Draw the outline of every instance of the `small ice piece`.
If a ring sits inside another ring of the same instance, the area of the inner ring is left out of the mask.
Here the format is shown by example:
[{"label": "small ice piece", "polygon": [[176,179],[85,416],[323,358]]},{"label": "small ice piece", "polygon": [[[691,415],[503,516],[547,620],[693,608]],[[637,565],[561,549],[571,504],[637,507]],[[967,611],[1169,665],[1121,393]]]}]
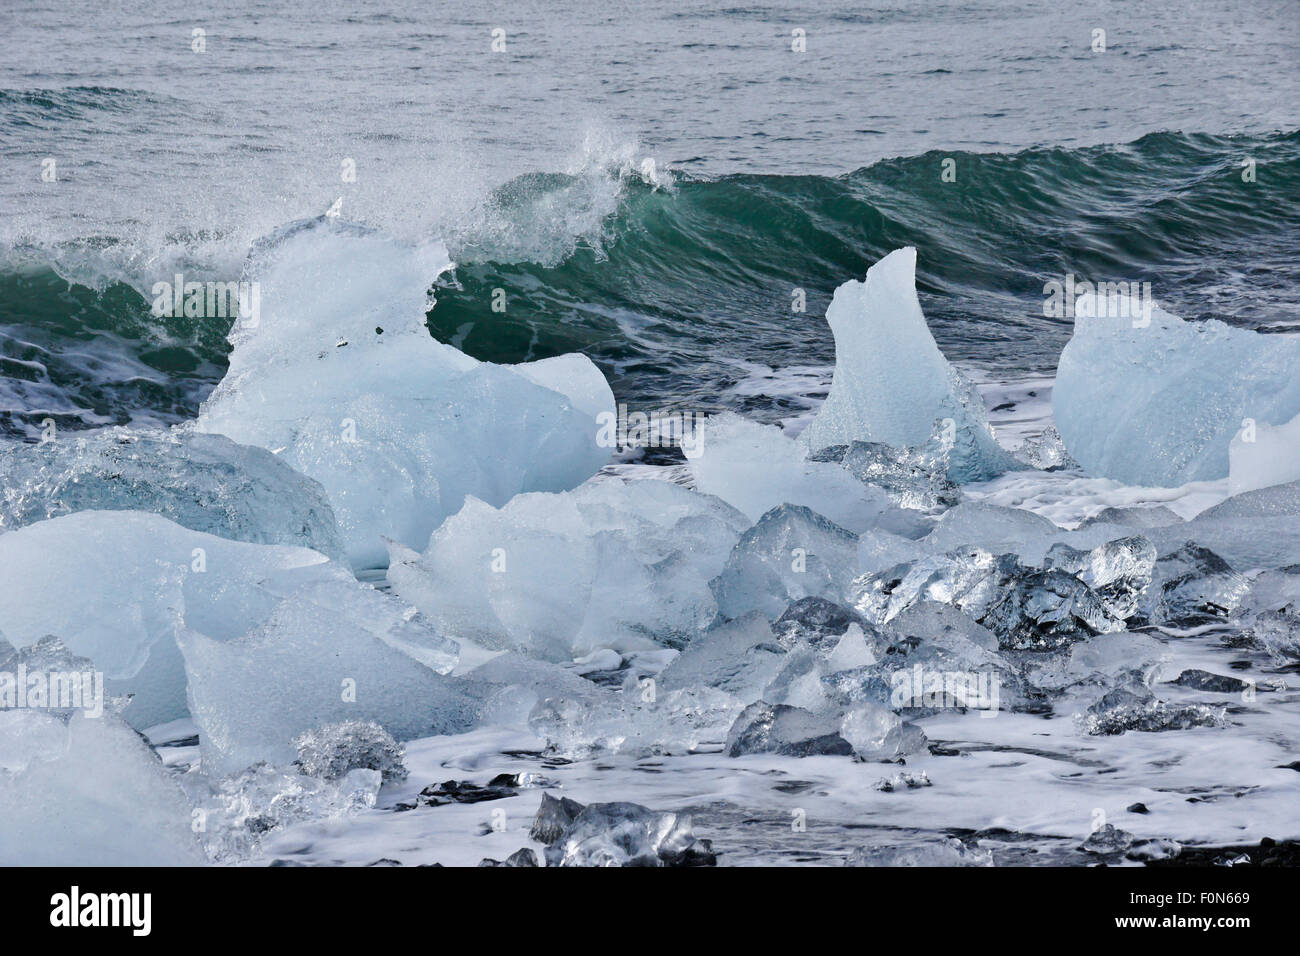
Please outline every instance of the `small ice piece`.
[{"label": "small ice piece", "polygon": [[860,481],[883,489],[897,505],[904,508],[925,511],[933,511],[951,507],[961,500],[961,490],[947,477],[947,459],[929,446],[898,448],[879,442],[856,441],[849,445],[832,446],[809,455],[812,460],[837,462]]},{"label": "small ice piece", "polygon": [[886,631],[895,641],[880,654],[877,664],[834,672],[823,681],[829,697],[847,708],[865,702],[884,705],[913,717],[927,716],[947,707],[974,708],[992,713],[1008,705],[1013,695],[1020,692],[1020,680],[997,650],[997,637],[954,607],[923,601],[901,612]]},{"label": "small ice piece", "polygon": [[774,620],[782,614],[790,601],[808,597],[818,597],[833,601],[841,601],[854,574],[858,537],[804,506],[783,504],[764,514],[757,523],[740,537],[720,574],[709,584],[717,601],[718,613],[723,619],[734,619],[756,609]]},{"label": "small ice piece", "polygon": [[422,610],[442,632],[486,647],[513,649],[557,663],[600,649],[628,652],[683,645],[717,616],[717,604],[707,582],[721,570],[747,519],[720,499],[667,482],[602,480],[588,483],[567,494],[521,494],[499,509],[473,498],[435,532],[423,556],[394,544],[388,578],[396,593]]},{"label": "small ice piece", "polygon": [[1079,464],[1071,457],[1057,428],[1053,425],[1048,425],[1040,435],[1025,442],[1018,451],[1017,457],[1034,468],[1043,471],[1080,470]]},{"label": "small ice piece", "polygon": [[229,371],[203,405],[195,427],[268,449],[324,487],[338,520],[349,558],[356,568],[382,567],[388,557],[384,538],[421,548],[445,517],[458,511],[468,494],[498,507],[522,491],[566,491],[591,476],[608,460],[609,449],[600,445],[594,412],[613,414],[613,396],[599,371],[587,358],[572,356],[523,369],[482,363],[432,338],[425,326],[429,283],[453,266],[442,244],[405,245],[355,225],[325,220],[290,225],[256,246],[246,267],[246,276],[260,288],[259,313],[243,316],[232,327]]},{"label": "small ice piece", "polygon": [[[442,672],[453,668],[459,651],[398,599],[358,582],[348,568],[305,548],[237,542],[186,529],[159,515],[128,511],[84,511],[38,522],[0,536],[0,617],[9,641],[21,648],[51,634],[60,638],[71,653],[91,659],[104,675],[109,694],[134,696],[123,716],[139,729],[186,716],[185,669],[174,638],[187,625],[219,641],[238,637],[264,621],[281,599],[292,594],[328,610],[337,622],[352,622]],[[67,581],[80,581],[82,600],[67,600]]]},{"label": "small ice piece", "polygon": [[205,860],[191,827],[191,807],[180,787],[140,736],[111,714],[98,718],[76,715],[66,722],[58,716],[26,710],[0,711],[0,751],[5,767],[17,772],[0,773],[0,866],[122,867],[199,865]]},{"label": "small ice piece", "polygon": [[1061,353],[1053,395],[1054,419],[1072,456],[1090,473],[1141,486],[1179,487],[1189,482],[1228,478],[1232,437],[1252,425],[1282,425],[1300,415],[1300,379],[1293,372],[1300,364],[1300,337],[1265,334],[1231,327],[1219,321],[1186,322],[1158,308],[1132,310],[1137,301],[1093,295],[1081,297],[1075,304],[1074,335]]},{"label": "small ice piece", "polygon": [[382,772],[372,769],[353,769],[333,781],[307,775],[294,768],[283,768],[260,762],[241,771],[206,782],[201,778],[189,781],[187,785],[204,823],[202,838],[208,857],[215,863],[239,863],[253,855],[267,834],[304,822],[342,817],[373,808],[382,785]]},{"label": "small ice piece", "polygon": [[643,866],[662,867],[716,865],[716,858],[707,840],[697,840],[692,831],[692,820],[689,814],[661,813],[633,803],[598,803],[586,806],[574,819],[557,841],[545,849],[546,865],[577,867]]},{"label": "small ice piece", "polygon": [[1300,565],[1261,573],[1251,583],[1251,588],[1232,614],[1233,624],[1242,629],[1281,664],[1288,664],[1300,658]]},{"label": "small ice piece", "polygon": [[704,685],[663,690],[651,679],[644,684],[588,699],[549,698],[537,705],[529,719],[529,728],[563,756],[585,757],[596,751],[636,755],[691,754],[706,746],[712,749],[721,744],[745,702],[726,691]]},{"label": "small ice piece", "polygon": [[305,774],[333,781],[356,769],[378,770],[386,783],[407,779],[408,772],[403,762],[404,748],[380,725],[372,721],[348,720],[334,724],[327,724],[300,734],[293,742],[298,752],[297,762]]},{"label": "small ice piece", "polygon": [[1082,717],[1082,724],[1087,734],[1099,736],[1118,735],[1128,731],[1157,732],[1205,727],[1222,727],[1226,721],[1226,708],[1201,705],[1177,706],[1158,699],[1149,688],[1140,683],[1131,683],[1110,691],[1092,705]]},{"label": "small ice piece", "polygon": [[1090,551],[1080,551],[1059,542],[1048,551],[1043,564],[1044,569],[1058,568],[1074,575],[1091,587],[1115,618],[1127,619],[1136,612],[1141,595],[1151,583],[1157,559],[1156,547],[1144,536],[1132,536],[1104,543]]},{"label": "small ice piece", "polygon": [[817,755],[851,755],[854,747],[841,735],[839,722],[831,717],[819,716],[801,708],[758,701],[749,706],[738,716],[729,733],[725,751],[732,757],[761,753],[770,753],[798,757]]},{"label": "small ice piece", "polygon": [[1182,846],[1178,842],[1163,838],[1136,840],[1125,854],[1128,859],[1145,862],[1173,859],[1179,856],[1182,851]]},{"label": "small ice piece", "polygon": [[7,443],[0,450],[0,473],[6,478],[0,496],[0,530],[10,530],[64,514],[93,510],[130,510],[157,513],[191,529],[238,541],[307,547],[333,558],[343,558],[343,548],[332,509],[321,485],[299,473],[266,449],[238,444],[221,435],[208,435],[183,426],[169,430],[112,428],[80,432],[41,444]]},{"label": "small ice piece", "polygon": [[582,804],[567,797],[556,798],[547,792],[543,792],[539,808],[529,832],[529,836],[536,841],[548,846],[558,842],[570,825],[585,808]]},{"label": "small ice piece", "polygon": [[1189,626],[1226,619],[1250,590],[1250,582],[1235,571],[1218,555],[1189,541],[1176,551],[1162,555],[1156,563],[1152,582],[1141,600],[1139,612],[1150,623]]},{"label": "small ice piece", "polygon": [[928,329],[915,289],[916,250],[909,247],[893,251],[870,268],[863,282],[850,280],[837,288],[826,316],[836,340],[836,364],[830,391],[816,418],[800,437],[810,451],[859,441],[879,442],[901,448],[926,444],[938,428],[949,456],[948,475],[961,484],[993,477],[1019,465],[996,442],[981,398],[972,384],[946,361]]},{"label": "small ice piece", "polygon": [[919,532],[916,514],[897,508],[883,489],[858,481],[836,462],[816,460],[801,443],[788,437],[777,426],[761,425],[729,412],[710,417],[702,428],[702,452],[688,463],[696,489],[727,501],[754,521],[781,504],[802,505],[828,517],[834,523],[856,533],[882,524],[895,532]]},{"label": "small ice piece", "polygon": [[[1170,682],[1179,686],[1220,694],[1238,694],[1254,686],[1254,684],[1229,676],[1216,674],[1199,669],[1191,668],[1182,671],[1176,679]],[[1273,688],[1265,686],[1259,690],[1269,691]]]},{"label": "small ice piece", "polygon": [[928,788],[933,785],[924,771],[915,774],[905,771],[901,771],[880,779],[873,785],[873,789],[886,793],[905,790]]},{"label": "small ice piece", "polygon": [[840,734],[851,746],[858,758],[870,761],[886,761],[923,750],[927,743],[925,735],[916,725],[905,722],[890,709],[879,704],[864,702],[849,709],[841,719]]},{"label": "small ice piece", "polygon": [[317,605],[289,598],[276,607],[266,622],[238,639],[221,643],[193,630],[178,636],[188,678],[190,711],[200,729],[202,764],[208,773],[231,773],[259,761],[287,764],[297,756],[292,742],[295,736],[323,724],[353,719],[377,722],[399,740],[465,731],[473,724],[479,703],[461,679],[440,675],[395,649],[357,623],[342,619]]},{"label": "small ice piece", "polygon": [[968,866],[991,867],[994,863],[991,850],[968,846],[954,838],[945,838],[939,841],[910,846],[859,847],[846,859],[844,865],[851,867],[964,867]]},{"label": "small ice piece", "polygon": [[1130,833],[1117,828],[1111,824],[1104,824],[1093,831],[1079,849],[1085,852],[1096,855],[1112,855],[1125,852],[1134,842],[1134,836]]},{"label": "small ice piece", "polygon": [[772,679],[783,664],[787,652],[776,640],[769,623],[761,612],[752,612],[735,620],[714,627],[698,635],[659,676],[658,683],[669,690],[697,686],[713,687],[749,701]]}]

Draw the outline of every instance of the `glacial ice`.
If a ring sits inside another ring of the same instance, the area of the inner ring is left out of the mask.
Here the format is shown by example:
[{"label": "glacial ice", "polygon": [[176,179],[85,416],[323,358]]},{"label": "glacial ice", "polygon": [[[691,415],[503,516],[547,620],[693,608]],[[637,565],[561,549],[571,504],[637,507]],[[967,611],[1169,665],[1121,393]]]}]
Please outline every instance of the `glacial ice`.
[{"label": "glacial ice", "polygon": [[1058,568],[1076,576],[1095,591],[1113,617],[1123,620],[1130,617],[1136,612],[1141,596],[1151,583],[1157,560],[1156,549],[1150,540],[1139,535],[1110,541],[1089,551],[1081,551],[1062,543],[1054,544],[1044,559],[1043,568]]},{"label": "glacial ice", "polygon": [[96,718],[74,714],[67,722],[51,714],[24,710],[0,712],[0,751],[9,767],[22,767],[14,773],[0,772],[0,866],[166,866],[199,865],[205,856],[191,831],[191,807],[180,787],[137,734],[112,715]]},{"label": "glacial ice", "polygon": [[[237,638],[265,621],[281,599],[292,594],[325,610],[328,627],[317,635],[324,642],[336,628],[363,627],[382,640],[444,672],[454,667],[458,650],[410,608],[389,595],[357,582],[348,569],[306,548],[236,542],[184,528],[159,515],[124,511],[84,511],[38,522],[0,536],[0,615],[8,640],[22,648],[50,634],[60,638],[70,652],[91,659],[104,674],[109,694],[135,694],[124,715],[133,726],[146,727],[186,715],[185,668],[175,638],[187,626],[218,642]],[[68,581],[79,589],[78,600],[68,600]]]},{"label": "glacial ice", "polygon": [[1261,422],[1240,430],[1233,437],[1229,446],[1229,491],[1234,496],[1250,491],[1296,482],[1300,477],[1300,414],[1292,419],[1274,426]]},{"label": "glacial ice", "polygon": [[992,867],[994,863],[991,850],[968,846],[954,838],[945,838],[940,841],[930,842],[914,846],[885,846],[859,847],[846,859],[844,865],[848,867]]},{"label": "glacial ice", "polygon": [[856,441],[849,445],[830,446],[812,454],[811,460],[837,462],[861,482],[879,487],[900,507],[928,512],[948,508],[958,503],[961,497],[960,489],[947,477],[947,459],[927,446],[916,448],[898,448],[878,442]]},{"label": "glacial ice", "polygon": [[803,506],[783,504],[766,513],[740,537],[720,574],[709,584],[717,600],[718,613],[724,619],[733,619],[758,609],[772,619],[781,615],[791,601],[809,597],[817,597],[837,602],[842,601],[856,564],[857,536]]},{"label": "glacial ice", "polygon": [[752,700],[778,672],[787,653],[777,642],[768,622],[761,612],[754,611],[738,619],[715,627],[697,636],[659,676],[659,684],[668,689],[682,689],[693,686],[704,686],[719,689],[747,701]]},{"label": "glacial ice", "polygon": [[863,760],[886,761],[923,750],[927,742],[924,734],[916,725],[905,722],[888,707],[868,701],[856,705],[847,710],[841,720],[839,730],[841,736],[849,743],[857,757]]},{"label": "glacial ice", "polygon": [[499,509],[473,498],[435,532],[424,555],[393,545],[388,578],[398,595],[422,609],[444,633],[491,648],[513,648],[550,661],[567,661],[601,647],[625,651],[683,644],[716,616],[717,604],[706,583],[720,571],[747,520],[723,501],[668,482],[600,480],[564,494],[521,494]]},{"label": "glacial ice", "polygon": [[303,822],[339,818],[373,808],[383,781],[383,774],[378,769],[355,768],[333,779],[309,775],[296,769],[260,762],[239,771],[213,780],[200,774],[192,778],[182,778],[203,824],[202,842],[209,859],[218,863],[234,863],[246,859],[270,833]]},{"label": "glacial ice", "polygon": [[853,606],[877,624],[886,624],[909,606],[925,599],[954,605],[997,634],[1004,649],[1051,649],[1097,634],[1123,629],[1123,622],[1111,614],[1104,600],[1079,578],[1062,570],[1025,567],[1011,553],[999,556],[977,548],[932,556],[875,574],[864,574],[852,583]]},{"label": "glacial ice", "polygon": [[475,722],[479,702],[471,686],[460,679],[438,674],[386,643],[360,623],[341,620],[331,610],[302,598],[290,597],[276,606],[266,621],[237,639],[220,642],[190,629],[176,636],[184,658],[191,715],[200,728],[203,767],[210,773],[232,773],[259,761],[287,764],[297,756],[293,738],[324,724],[353,720],[374,721],[400,740],[467,730]]},{"label": "glacial ice", "polygon": [[343,549],[332,508],[321,486],[263,448],[240,445],[221,435],[209,435],[181,426],[170,430],[113,428],[68,434],[43,444],[11,443],[0,444],[0,475],[5,479],[0,494],[0,530],[19,528],[47,518],[86,510],[134,510],[157,513],[187,528],[238,541],[301,546],[341,560]]},{"label": "glacial ice", "polygon": [[1131,730],[1141,732],[1158,732],[1206,727],[1218,727],[1224,724],[1226,717],[1224,708],[1197,704],[1175,705],[1156,698],[1151,689],[1140,683],[1133,683],[1112,689],[1090,707],[1082,717],[1082,723],[1087,734],[1102,736],[1119,735]]},{"label": "glacial ice", "polygon": [[1250,586],[1248,581],[1234,570],[1216,553],[1188,541],[1184,546],[1171,553],[1163,554],[1155,564],[1152,582],[1142,595],[1139,606],[1140,616],[1150,623],[1188,626],[1226,619],[1246,595]]},{"label": "glacial ice", "polygon": [[755,522],[772,509],[783,504],[800,505],[820,513],[839,526],[856,533],[879,526],[899,534],[919,535],[924,529],[916,512],[899,509],[882,488],[860,481],[836,461],[819,460],[797,441],[786,437],[779,427],[759,424],[728,412],[708,418],[701,428],[701,453],[688,462],[696,489],[730,503]]},{"label": "glacial ice", "polygon": [[231,331],[230,370],[203,406],[196,428],[269,449],[323,486],[336,514],[350,561],[358,568],[382,566],[387,558],[384,537],[420,548],[445,517],[459,510],[467,494],[498,506],[525,491],[562,491],[577,485],[605,464],[609,450],[598,446],[593,409],[613,411],[613,396],[599,371],[586,358],[571,356],[522,369],[481,363],[431,337],[424,325],[429,283],[452,266],[442,245],[405,246],[353,226],[326,221],[289,226],[254,251],[245,273],[260,285],[261,316],[239,320]]},{"label": "glacial ice", "polygon": [[403,762],[404,748],[380,725],[371,721],[349,720],[334,724],[328,724],[302,732],[293,742],[297,750],[297,763],[305,774],[335,781],[358,769],[378,771],[385,782],[403,780],[409,774]]},{"label": "glacial ice", "polygon": [[729,756],[737,757],[749,754],[770,753],[799,757],[818,755],[847,755],[853,753],[853,746],[840,735],[839,722],[832,718],[822,717],[803,709],[782,704],[774,705],[758,700],[740,714],[728,735],[726,749]]},{"label": "glacial ice", "polygon": [[707,840],[697,840],[693,833],[690,814],[661,813],[633,803],[595,803],[582,808],[554,842],[545,849],[547,866],[575,867],[678,866],[706,866],[716,864],[716,859]]},{"label": "glacial ice", "polygon": [[[1245,428],[1290,423],[1300,412],[1300,378],[1293,373],[1300,364],[1300,337],[1259,333],[1231,327],[1219,321],[1188,322],[1154,307],[1149,322],[1107,307],[1104,300],[1094,296],[1078,300],[1073,336],[1060,356],[1053,396],[1054,420],[1072,456],[1091,474],[1112,478],[1131,485],[1169,487],[1229,477],[1232,438]],[[1244,469],[1258,460],[1249,453],[1241,460]]]},{"label": "glacial ice", "polygon": [[959,483],[983,480],[1019,466],[996,442],[976,388],[949,364],[939,350],[925,322],[915,288],[916,250],[910,247],[894,251],[870,267],[863,282],[851,280],[838,287],[826,315],[836,341],[836,365],[829,394],[815,419],[799,438],[810,452],[858,441],[880,442],[899,448],[928,444],[938,431],[941,447],[948,455],[948,476]]}]

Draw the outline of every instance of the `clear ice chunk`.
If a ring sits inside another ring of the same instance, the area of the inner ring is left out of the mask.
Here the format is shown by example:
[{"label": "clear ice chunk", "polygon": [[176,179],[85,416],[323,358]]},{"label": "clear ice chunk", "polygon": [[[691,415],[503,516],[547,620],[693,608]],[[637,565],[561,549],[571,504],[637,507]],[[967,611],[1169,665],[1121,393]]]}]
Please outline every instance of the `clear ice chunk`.
[{"label": "clear ice chunk", "polygon": [[617,867],[638,866],[661,867],[715,865],[716,859],[707,841],[697,840],[692,831],[692,820],[689,814],[661,813],[633,803],[599,803],[585,806],[555,843],[547,847],[544,853],[548,866],[575,867]]},{"label": "clear ice chunk", "polygon": [[798,757],[817,755],[851,755],[854,747],[840,734],[840,721],[787,705],[757,701],[740,713],[727,736],[726,751],[732,757],[761,753],[769,753]]},{"label": "clear ice chunk", "polygon": [[221,435],[203,434],[181,426],[170,430],[113,428],[73,433],[42,444],[6,443],[0,450],[0,473],[5,479],[0,495],[0,529],[12,530],[51,517],[87,510],[131,510],[157,513],[189,529],[239,541],[307,547],[333,558],[343,558],[343,549],[332,508],[321,486],[263,448],[238,444]]},{"label": "clear ice chunk", "polygon": [[863,282],[851,280],[838,287],[826,314],[836,343],[836,364],[829,396],[800,439],[810,451],[861,441],[878,442],[901,448],[927,444],[939,424],[949,453],[948,476],[961,483],[987,479],[1019,465],[996,442],[981,399],[973,385],[946,361],[928,329],[915,289],[916,250],[909,247],[894,251],[870,267]]},{"label": "clear ice chunk", "polygon": [[1074,334],[1060,356],[1053,394],[1054,420],[1071,454],[1090,474],[1112,478],[1130,485],[1170,487],[1229,477],[1231,441],[1247,424],[1282,425],[1300,415],[1300,380],[1293,372],[1300,364],[1300,338],[1264,334],[1227,325],[1219,321],[1187,322],[1157,307],[1145,315],[1134,300],[1116,301],[1094,295],[1076,301]]},{"label": "clear ice chunk", "polygon": [[403,762],[404,748],[382,726],[372,721],[348,720],[334,724],[327,724],[304,732],[296,737],[293,742],[298,754],[297,763],[306,774],[328,780],[336,780],[357,769],[378,771],[386,783],[407,779],[408,771]]},{"label": "clear ice chunk", "polygon": [[804,506],[783,504],[766,513],[740,537],[721,572],[710,584],[717,602],[718,614],[726,620],[757,610],[774,620],[781,615],[791,601],[811,597],[841,602],[855,571],[858,537]]}]

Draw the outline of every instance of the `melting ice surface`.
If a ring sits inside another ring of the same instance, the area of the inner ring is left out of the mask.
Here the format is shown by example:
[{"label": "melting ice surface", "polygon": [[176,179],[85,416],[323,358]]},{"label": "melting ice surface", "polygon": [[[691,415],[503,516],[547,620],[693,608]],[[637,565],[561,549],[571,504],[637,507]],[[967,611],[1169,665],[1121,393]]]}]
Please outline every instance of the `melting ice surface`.
[{"label": "melting ice surface", "polygon": [[243,316],[232,327],[230,369],[203,407],[196,427],[270,450],[324,487],[337,516],[349,558],[357,568],[384,566],[386,537],[420,548],[445,517],[459,510],[467,494],[499,506],[521,491],[562,491],[578,484],[604,465],[609,453],[597,445],[595,416],[613,408],[613,396],[601,373],[583,356],[569,355],[513,368],[482,363],[432,338],[424,325],[429,283],[452,266],[442,245],[406,246],[374,233],[324,220],[288,226],[254,251],[246,275],[260,286],[260,314]]},{"label": "melting ice surface", "polygon": [[[1287,684],[1300,660],[1300,486],[1175,400],[1179,387],[1210,387],[1200,369],[1218,353],[1258,388],[1227,388],[1245,404],[1274,402],[1278,428],[1260,428],[1261,446],[1288,449],[1286,389],[1244,339],[1187,330],[1156,313],[1167,378],[1137,395],[1141,409],[1192,432],[1155,445],[1112,445],[1114,397],[1131,385],[1136,330],[1080,326],[1056,384],[1057,435],[1043,413],[1053,383],[994,387],[1030,409],[998,436],[978,389],[939,354],[915,299],[915,252],[901,249],[837,292],[828,316],[838,350],[830,397],[802,436],[721,414],[704,427],[702,455],[656,479],[625,480],[592,442],[610,390],[587,360],[572,356],[510,368],[476,363],[423,332],[420,293],[446,257],[343,228],[303,225],[254,254],[265,310],[257,328],[235,329],[231,373],[204,409],[200,432],[97,434],[71,446],[7,450],[0,544],[0,668],[101,669],[111,699],[98,720],[67,708],[13,709],[0,676],[0,814],[0,862],[591,864],[819,863],[865,865],[1133,864],[1179,854],[1181,844],[1235,845],[1297,836],[1300,695]],[[382,589],[359,583],[341,557],[358,567],[388,565]],[[1211,396],[1201,404],[1237,416],[1238,405]],[[198,809],[210,825],[197,837],[188,823]]]},{"label": "melting ice surface", "polygon": [[1229,326],[1216,320],[1189,323],[1156,307],[1147,316],[1130,302],[1092,295],[1078,300],[1073,336],[1061,354],[1054,394],[1055,422],[1072,456],[1090,473],[1131,484],[1171,487],[1228,476],[1234,435],[1254,443],[1257,429],[1264,429],[1264,447],[1254,456],[1241,449],[1238,466],[1242,490],[1260,485],[1260,478],[1248,479],[1245,472],[1263,467],[1259,459],[1273,458],[1273,483],[1300,478],[1294,442],[1295,428],[1276,438],[1268,426],[1283,426],[1300,415],[1300,336],[1262,334]]}]

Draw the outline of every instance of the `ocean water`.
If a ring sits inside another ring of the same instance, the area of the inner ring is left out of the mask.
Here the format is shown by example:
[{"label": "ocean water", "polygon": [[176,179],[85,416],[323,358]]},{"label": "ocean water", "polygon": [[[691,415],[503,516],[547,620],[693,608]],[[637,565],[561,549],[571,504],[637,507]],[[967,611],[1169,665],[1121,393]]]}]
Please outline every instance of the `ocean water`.
[{"label": "ocean water", "polygon": [[[1300,41],[1292,4],[996,2],[737,5],[670,3],[393,4],[390,13],[359,13],[349,4],[232,3],[216,15],[200,4],[100,4],[72,15],[63,3],[8,4],[0,21],[0,429],[21,437],[47,416],[66,426],[189,419],[224,371],[228,322],[151,316],[149,289],[179,272],[189,280],[237,280],[251,244],[285,223],[322,214],[339,199],[341,214],[403,238],[441,236],[459,264],[428,317],[431,333],[480,358],[512,362],[581,348],[634,408],[735,409],[771,422],[800,414],[823,394],[834,352],[822,315],[833,288],[900,244],[917,245],[922,302],[939,344],[951,359],[1002,378],[1052,372],[1070,322],[1042,316],[1043,283],[1071,272],[1095,280],[1151,281],[1156,299],[1179,315],[1268,328],[1295,327],[1300,184],[1296,69]],[[1239,165],[1253,158],[1257,181],[1242,183]],[[491,291],[505,289],[507,312],[493,312]],[[793,290],[804,290],[806,312],[792,312]],[[944,161],[955,162],[955,181],[942,181]]]},{"label": "ocean water", "polygon": [[[0,9],[0,442],[35,441],[49,418],[63,430],[190,421],[228,369],[230,319],[154,315],[155,283],[239,279],[258,241],[330,211],[399,241],[442,240],[456,267],[429,279],[428,333],[478,358],[506,364],[580,351],[597,363],[619,400],[638,410],[727,411],[797,430],[815,413],[829,388],[836,349],[824,315],[834,290],[901,245],[917,247],[920,302],[942,352],[977,382],[1001,444],[1012,450],[1050,424],[1055,369],[1073,322],[1044,314],[1045,283],[1065,280],[1147,282],[1169,312],[1278,335],[1300,331],[1300,23],[1293,0],[1056,3],[1036,0],[761,4],[642,2],[392,3],[384,14],[342,3],[111,3],[80,7],[47,0]],[[689,814],[730,864],[839,863],[856,847],[932,848],[943,836],[978,837],[997,864],[1092,862],[1078,847],[1102,817],[1138,836],[1223,846],[1300,837],[1294,814],[1300,697],[1292,673],[1225,626],[1146,632],[1166,644],[1165,679],[1187,668],[1258,676],[1262,701],[1162,683],[1167,700],[1225,708],[1224,726],[1098,737],[1083,734],[1069,713],[938,714],[923,725],[933,747],[907,759],[934,786],[891,792],[874,785],[900,768],[833,757],[724,757],[716,734],[686,753],[557,755],[523,726],[493,726],[408,743],[409,781],[385,788],[372,812],[278,828],[259,845],[252,862],[465,864],[508,855],[524,843],[540,794],[525,787],[498,828],[479,804],[398,813],[425,785],[453,777],[483,783],[499,773],[538,774],[581,801],[626,800]],[[1105,507],[1163,504],[1186,519],[1227,497],[1226,481],[1154,490],[1069,471],[1015,473],[962,489],[967,499],[1027,509],[1070,529]],[[186,719],[149,733],[178,780],[199,777],[196,725]],[[604,474],[690,480],[672,453],[643,461],[621,460]],[[459,674],[493,653],[466,643]]]}]

